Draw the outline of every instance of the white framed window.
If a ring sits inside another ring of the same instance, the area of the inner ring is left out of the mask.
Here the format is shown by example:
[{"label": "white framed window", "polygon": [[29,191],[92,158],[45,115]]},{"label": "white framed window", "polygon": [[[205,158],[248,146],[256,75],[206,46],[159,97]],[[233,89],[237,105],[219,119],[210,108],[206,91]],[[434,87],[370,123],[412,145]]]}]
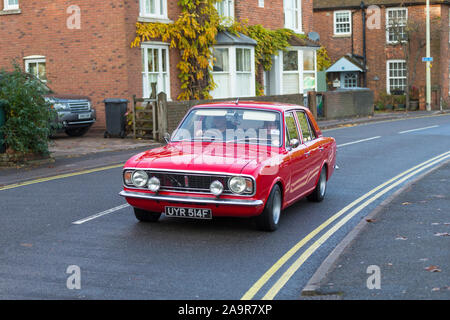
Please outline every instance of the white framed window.
[{"label": "white framed window", "polygon": [[142,69],[143,83],[143,94],[144,98],[149,98],[153,95],[156,95],[162,92],[166,93],[168,100],[170,100],[170,77],[169,54],[169,46],[164,44],[142,44],[142,61],[143,65]]},{"label": "white framed window", "polygon": [[334,14],[334,34],[337,35],[350,35],[352,32],[352,15],[351,11],[347,10],[348,11],[335,11]]},{"label": "white framed window", "polygon": [[46,62],[46,58],[43,56],[30,56],[24,58],[25,64],[25,71],[30,74],[34,76],[44,82],[47,82]]},{"label": "white framed window", "polygon": [[405,91],[406,87],[407,79],[407,66],[405,60],[387,60],[387,91],[390,95],[394,91]]},{"label": "white framed window", "polygon": [[256,95],[255,82],[255,66],[254,47],[246,46],[216,46],[213,50],[213,55],[214,59],[213,66],[213,78],[217,86],[212,92],[211,95],[216,99],[220,98],[241,97],[251,97]]},{"label": "white framed window", "polygon": [[407,33],[406,29],[408,18],[408,12],[407,8],[390,8],[386,10],[386,37],[387,43],[397,43],[401,41],[407,41]]},{"label": "white framed window", "polygon": [[230,54],[231,48],[226,47],[222,48],[214,48],[213,51],[214,62],[213,63],[213,79],[217,86],[213,91],[212,96],[216,98],[223,97],[227,97],[232,95],[230,94],[231,88],[230,61]]},{"label": "white framed window", "polygon": [[237,97],[248,97],[256,95],[252,92],[250,84],[255,81],[253,76],[252,59],[252,49],[248,48],[236,48],[236,87]]},{"label": "white framed window", "polygon": [[143,17],[167,19],[168,15],[167,10],[167,0],[140,0],[140,16]]},{"label": "white framed window", "polygon": [[354,88],[358,87],[358,76],[356,72],[347,72],[349,73],[344,73],[341,81],[343,84],[343,88]]},{"label": "white framed window", "polygon": [[304,93],[310,91],[316,90],[317,64],[316,50],[312,49],[300,49],[292,48],[289,50],[281,53],[282,58],[281,61],[282,66],[281,87],[281,94],[289,94]]},{"label": "white framed window", "polygon": [[4,10],[18,10],[19,8],[19,0],[4,0]]},{"label": "white framed window", "polygon": [[284,6],[285,24],[285,28],[288,28],[298,33],[302,33],[303,32],[302,27],[302,1],[300,0],[284,0]]},{"label": "white framed window", "polygon": [[219,2],[216,2],[214,5],[218,12],[219,16],[220,16],[224,18],[229,18],[233,19],[234,17],[234,0],[223,0]]}]

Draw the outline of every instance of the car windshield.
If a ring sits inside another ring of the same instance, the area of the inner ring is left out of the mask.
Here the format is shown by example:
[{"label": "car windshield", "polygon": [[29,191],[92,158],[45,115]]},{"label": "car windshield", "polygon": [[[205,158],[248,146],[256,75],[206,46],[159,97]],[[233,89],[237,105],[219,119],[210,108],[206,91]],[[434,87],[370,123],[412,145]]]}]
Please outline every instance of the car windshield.
[{"label": "car windshield", "polygon": [[281,146],[281,117],[279,112],[267,110],[255,109],[231,108],[198,108],[191,111],[174,134],[172,141],[204,141],[234,143],[254,144],[278,147]]}]

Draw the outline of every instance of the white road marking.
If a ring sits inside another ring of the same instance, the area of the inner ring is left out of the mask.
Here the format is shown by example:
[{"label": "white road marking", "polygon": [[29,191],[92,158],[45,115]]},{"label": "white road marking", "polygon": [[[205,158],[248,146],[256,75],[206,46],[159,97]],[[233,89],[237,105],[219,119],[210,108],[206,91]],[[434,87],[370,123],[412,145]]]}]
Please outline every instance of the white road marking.
[{"label": "white road marking", "polygon": [[341,147],[349,145],[351,145],[364,142],[373,140],[381,138],[381,136],[377,136],[375,137],[369,138],[356,141],[342,144],[338,145],[337,146],[337,147]]},{"label": "white road marking", "polygon": [[421,128],[415,129],[399,132],[399,134],[403,134],[413,132],[425,130],[433,128],[439,127],[439,125],[434,125],[436,126],[432,126]]},{"label": "white road marking", "polygon": [[121,210],[130,206],[129,204],[125,204],[109,209],[91,216],[74,222],[72,224],[80,225],[84,223],[103,216],[106,215],[110,214],[117,211]]}]

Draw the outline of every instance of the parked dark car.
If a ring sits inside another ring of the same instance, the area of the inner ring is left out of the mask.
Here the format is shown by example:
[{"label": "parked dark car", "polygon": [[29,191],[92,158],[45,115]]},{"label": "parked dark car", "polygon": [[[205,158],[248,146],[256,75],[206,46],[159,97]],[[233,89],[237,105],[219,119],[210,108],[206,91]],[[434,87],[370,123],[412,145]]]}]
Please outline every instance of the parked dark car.
[{"label": "parked dark car", "polygon": [[55,94],[47,85],[48,94],[44,97],[52,106],[58,114],[57,122],[59,125],[54,129],[57,131],[64,131],[67,135],[76,137],[84,135],[96,121],[96,111],[92,108],[92,104],[90,98],[86,96],[63,94]]},{"label": "parked dark car", "polygon": [[26,75],[31,79],[38,80],[42,85],[42,90],[45,94],[44,95],[45,100],[50,103],[52,108],[56,111],[58,116],[53,126],[54,132],[65,132],[67,135],[77,137],[84,135],[96,121],[96,112],[92,107],[91,99],[87,96],[67,94],[57,94],[45,83],[39,80],[31,74]]}]

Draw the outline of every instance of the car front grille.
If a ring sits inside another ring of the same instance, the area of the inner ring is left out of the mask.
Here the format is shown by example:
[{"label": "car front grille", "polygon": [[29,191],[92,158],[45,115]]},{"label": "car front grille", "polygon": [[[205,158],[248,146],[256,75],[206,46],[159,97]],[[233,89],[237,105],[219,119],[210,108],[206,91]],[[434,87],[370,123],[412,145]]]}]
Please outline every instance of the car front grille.
[{"label": "car front grille", "polygon": [[83,101],[81,102],[77,102],[69,103],[70,110],[73,112],[83,112],[88,111],[90,110],[90,106],[88,101],[84,102]]},{"label": "car front grille", "polygon": [[160,190],[165,191],[189,192],[204,193],[210,193],[210,186],[213,181],[219,181],[223,184],[224,188],[224,193],[227,194],[231,193],[228,186],[228,181],[231,177],[219,175],[208,175],[190,174],[180,173],[158,172],[147,171],[148,177],[156,177],[160,180],[161,184]]}]

